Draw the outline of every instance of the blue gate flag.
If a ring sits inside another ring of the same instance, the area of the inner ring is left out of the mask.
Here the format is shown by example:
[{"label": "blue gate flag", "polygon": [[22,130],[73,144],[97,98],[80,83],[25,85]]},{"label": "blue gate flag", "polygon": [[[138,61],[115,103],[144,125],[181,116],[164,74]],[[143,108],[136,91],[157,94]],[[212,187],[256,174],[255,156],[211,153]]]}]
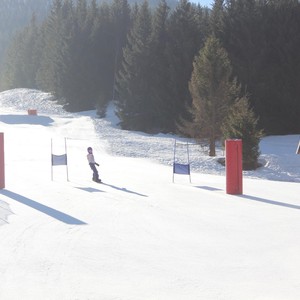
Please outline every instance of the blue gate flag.
[{"label": "blue gate flag", "polygon": [[65,165],[67,165],[67,155],[65,154],[60,155],[56,155],[52,154],[52,166]]},{"label": "blue gate flag", "polygon": [[173,173],[180,174],[190,175],[190,165],[188,164],[184,164],[174,163],[173,166]]}]

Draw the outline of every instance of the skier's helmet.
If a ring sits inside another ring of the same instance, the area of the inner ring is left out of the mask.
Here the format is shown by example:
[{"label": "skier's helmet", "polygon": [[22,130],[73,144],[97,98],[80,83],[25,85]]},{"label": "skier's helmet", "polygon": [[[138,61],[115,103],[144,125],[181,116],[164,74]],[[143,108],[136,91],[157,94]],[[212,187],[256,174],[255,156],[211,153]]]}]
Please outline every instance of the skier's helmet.
[{"label": "skier's helmet", "polygon": [[87,150],[88,152],[92,152],[92,147],[88,147]]}]

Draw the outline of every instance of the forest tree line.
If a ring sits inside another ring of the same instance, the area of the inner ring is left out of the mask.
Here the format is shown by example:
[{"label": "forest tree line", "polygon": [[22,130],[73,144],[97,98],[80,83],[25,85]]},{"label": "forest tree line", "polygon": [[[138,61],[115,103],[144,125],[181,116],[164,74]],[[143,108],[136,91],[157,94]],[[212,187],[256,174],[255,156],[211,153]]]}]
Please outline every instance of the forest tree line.
[{"label": "forest tree line", "polygon": [[259,127],[264,129],[267,134],[276,134],[299,133],[300,127],[299,113],[300,109],[300,3],[296,0],[215,0],[212,10],[193,4],[186,0],[180,0],[174,9],[170,9],[166,1],[161,0],[155,8],[149,6],[147,1],[131,5],[125,0],[114,0],[109,3],[92,0],[53,0],[49,13],[42,22],[37,22],[34,14],[29,24],[15,36],[7,52],[1,74],[1,90],[16,88],[34,88],[53,93],[56,98],[61,100],[68,111],[82,111],[96,108],[102,117],[105,113],[108,103],[114,100],[123,128],[151,132],[177,132],[181,120],[191,120],[191,109],[193,102],[190,86],[195,60],[201,53],[208,38],[213,35],[220,43],[227,53],[232,69],[232,76],[237,82],[240,91],[248,97],[250,107],[259,118]]},{"label": "forest tree line", "polygon": [[[6,49],[11,39],[16,32],[24,27],[29,21],[34,13],[38,21],[44,20],[48,13],[51,7],[53,0],[2,0],[0,3],[0,67],[1,67],[3,58],[5,55]],[[173,8],[177,5],[177,0],[167,0],[168,5]],[[160,0],[149,0],[149,5],[152,7],[156,7]],[[97,3],[106,2],[110,3],[113,0],[97,0]],[[142,0],[128,0],[128,3],[140,2]]]},{"label": "forest tree line", "polygon": [[23,28],[29,21],[33,13],[34,12],[40,19],[44,19],[46,16],[50,7],[51,0],[42,0],[38,1],[34,0],[7,0],[3,1],[0,1],[0,65],[1,67],[7,46],[15,33],[19,30]]}]

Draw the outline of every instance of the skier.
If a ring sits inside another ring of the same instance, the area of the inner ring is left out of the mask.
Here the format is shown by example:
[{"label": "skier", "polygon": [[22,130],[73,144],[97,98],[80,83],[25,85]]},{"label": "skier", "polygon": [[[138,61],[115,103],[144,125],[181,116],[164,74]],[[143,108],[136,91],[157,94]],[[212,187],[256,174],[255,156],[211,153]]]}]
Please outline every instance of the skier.
[{"label": "skier", "polygon": [[90,167],[91,168],[93,172],[93,176],[92,180],[99,183],[101,182],[101,179],[99,179],[99,175],[96,166],[99,166],[99,164],[95,162],[94,155],[93,156],[93,151],[92,147],[88,147],[87,150],[88,152],[87,157]]}]

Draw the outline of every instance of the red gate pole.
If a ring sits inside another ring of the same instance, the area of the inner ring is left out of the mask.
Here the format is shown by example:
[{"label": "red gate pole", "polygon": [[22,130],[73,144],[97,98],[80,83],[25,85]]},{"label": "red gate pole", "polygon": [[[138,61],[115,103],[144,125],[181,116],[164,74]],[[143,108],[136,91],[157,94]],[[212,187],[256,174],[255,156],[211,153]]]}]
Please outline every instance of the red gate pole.
[{"label": "red gate pole", "polygon": [[4,133],[0,133],[0,189],[6,188],[5,187],[5,169],[4,152]]},{"label": "red gate pole", "polygon": [[237,140],[226,140],[225,142],[226,156],[225,160],[226,168],[226,194],[243,194],[242,171],[242,140],[235,139]]}]

